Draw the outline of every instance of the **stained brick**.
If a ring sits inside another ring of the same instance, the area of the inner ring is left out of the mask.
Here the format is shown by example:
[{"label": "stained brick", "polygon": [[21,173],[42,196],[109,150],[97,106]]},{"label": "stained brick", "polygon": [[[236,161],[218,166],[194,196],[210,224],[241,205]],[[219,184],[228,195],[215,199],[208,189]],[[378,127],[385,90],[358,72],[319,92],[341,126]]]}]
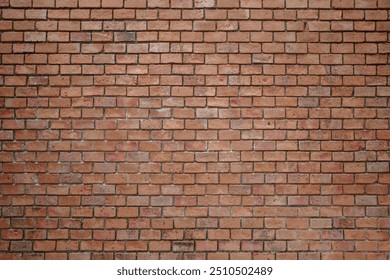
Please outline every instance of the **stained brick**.
[{"label": "stained brick", "polygon": [[131,43],[136,41],[136,33],[134,32],[115,32],[114,35],[114,41],[117,42],[127,42]]}]

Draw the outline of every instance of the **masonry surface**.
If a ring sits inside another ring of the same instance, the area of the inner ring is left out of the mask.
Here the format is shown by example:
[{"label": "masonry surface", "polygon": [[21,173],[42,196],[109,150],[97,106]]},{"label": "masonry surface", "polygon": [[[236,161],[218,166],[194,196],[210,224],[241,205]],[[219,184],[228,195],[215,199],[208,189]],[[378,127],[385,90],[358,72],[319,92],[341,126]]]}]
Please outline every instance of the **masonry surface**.
[{"label": "masonry surface", "polygon": [[390,259],[389,131],[390,63],[390,0],[62,0],[0,0],[0,259]]}]

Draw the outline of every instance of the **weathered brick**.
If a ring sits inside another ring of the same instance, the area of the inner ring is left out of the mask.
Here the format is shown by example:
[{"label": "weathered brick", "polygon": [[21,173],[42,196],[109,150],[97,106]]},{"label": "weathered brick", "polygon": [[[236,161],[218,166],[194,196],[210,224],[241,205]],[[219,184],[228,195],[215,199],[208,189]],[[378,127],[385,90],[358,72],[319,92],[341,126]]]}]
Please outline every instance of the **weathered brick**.
[{"label": "weathered brick", "polygon": [[388,126],[389,69],[387,54],[390,50],[387,40],[389,4],[387,0],[368,1],[364,0],[170,0],[0,0],[2,20],[0,42],[0,125],[0,163],[1,206],[4,218],[0,222],[0,258],[93,259],[387,259],[389,185]]}]

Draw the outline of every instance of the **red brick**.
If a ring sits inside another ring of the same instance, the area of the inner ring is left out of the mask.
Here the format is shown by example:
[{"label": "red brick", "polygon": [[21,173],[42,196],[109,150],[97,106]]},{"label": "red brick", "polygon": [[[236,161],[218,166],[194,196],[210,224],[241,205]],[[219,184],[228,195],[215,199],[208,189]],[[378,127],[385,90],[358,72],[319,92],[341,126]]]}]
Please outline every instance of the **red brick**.
[{"label": "red brick", "polygon": [[308,0],[290,0],[292,1],[287,1],[286,4],[286,8],[307,8],[308,6]]},{"label": "red brick", "polygon": [[98,0],[0,1],[3,19],[0,51],[3,65],[0,69],[0,118],[1,125],[0,178],[4,219],[0,223],[0,234],[5,241],[0,246],[0,254],[6,258],[87,259],[342,259],[385,259],[389,256],[378,249],[386,246],[389,208],[388,187],[389,183],[387,105],[389,93],[387,57],[388,1],[294,0],[176,0],[172,1]]}]

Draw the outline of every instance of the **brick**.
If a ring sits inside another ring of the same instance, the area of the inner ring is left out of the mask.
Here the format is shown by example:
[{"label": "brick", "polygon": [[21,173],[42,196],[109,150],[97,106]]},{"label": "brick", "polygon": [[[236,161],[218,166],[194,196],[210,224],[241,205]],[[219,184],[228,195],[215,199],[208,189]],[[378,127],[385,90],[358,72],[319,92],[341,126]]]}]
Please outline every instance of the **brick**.
[{"label": "brick", "polygon": [[307,8],[308,6],[308,0],[293,0],[289,1],[286,1],[286,8]]},{"label": "brick", "polygon": [[264,0],[263,3],[263,8],[284,8],[285,6],[285,4],[283,0],[278,0],[274,1],[270,0]]},{"label": "brick", "polygon": [[196,247],[195,247],[197,251],[216,251],[217,247],[217,242],[215,241],[196,241],[195,244]]},{"label": "brick", "polygon": [[194,3],[195,8],[211,8],[215,6],[215,4],[216,0],[195,0]]},{"label": "brick", "polygon": [[385,0],[378,0],[378,8],[389,8],[390,6],[390,4]]},{"label": "brick", "polygon": [[39,42],[46,41],[46,33],[44,32],[28,32],[24,33],[24,40],[27,42]]},{"label": "brick", "polygon": [[389,68],[387,62],[388,1],[285,0],[111,0],[0,0],[3,21],[1,26],[0,109],[1,138],[0,165],[1,204],[4,218],[0,223],[0,254],[2,258],[87,259],[387,259],[389,199],[388,126]]},{"label": "brick", "polygon": [[332,2],[331,6],[334,8],[346,9],[347,8],[353,8],[354,6],[354,1],[350,0],[346,1],[336,0],[332,0]]},{"label": "brick", "polygon": [[56,3],[55,4],[57,8],[73,8],[77,7],[77,0],[58,0],[54,2]]},{"label": "brick", "polygon": [[114,35],[114,41],[119,42],[129,42],[129,43],[137,41],[136,40],[136,33],[134,32],[115,32]]}]

